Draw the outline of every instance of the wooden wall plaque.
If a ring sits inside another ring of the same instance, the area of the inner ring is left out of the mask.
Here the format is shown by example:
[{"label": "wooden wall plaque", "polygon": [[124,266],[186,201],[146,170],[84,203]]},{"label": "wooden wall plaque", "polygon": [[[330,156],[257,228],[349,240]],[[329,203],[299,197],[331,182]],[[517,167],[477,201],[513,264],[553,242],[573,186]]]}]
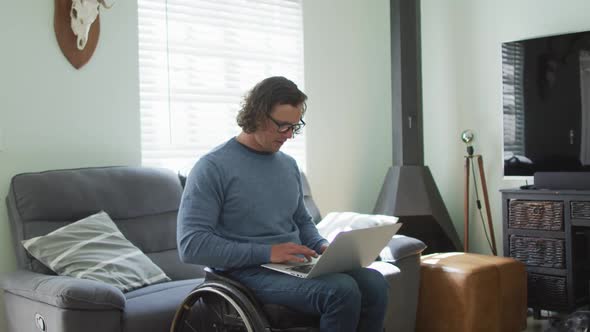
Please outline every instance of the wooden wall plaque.
[{"label": "wooden wall plaque", "polygon": [[54,24],[54,28],[58,44],[62,52],[69,62],[77,69],[78,69],[85,65],[91,58],[97,46],[100,32],[100,15],[98,15],[96,19],[91,25],[86,45],[82,51],[77,48],[77,38],[71,28],[71,23],[70,12],[72,4],[72,0],[55,0]]}]

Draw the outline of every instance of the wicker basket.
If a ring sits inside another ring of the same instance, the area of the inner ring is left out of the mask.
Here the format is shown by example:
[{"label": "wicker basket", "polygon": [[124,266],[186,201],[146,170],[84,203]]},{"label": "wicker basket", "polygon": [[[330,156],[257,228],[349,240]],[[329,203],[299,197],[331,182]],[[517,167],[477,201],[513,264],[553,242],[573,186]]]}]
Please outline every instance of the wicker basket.
[{"label": "wicker basket", "polygon": [[541,309],[554,310],[558,311],[560,310],[567,309],[568,305],[567,291],[566,286],[566,281],[565,277],[538,274],[536,273],[528,273],[528,303],[529,307]]},{"label": "wicker basket", "polygon": [[573,201],[570,203],[571,211],[571,218],[574,219],[590,220],[590,202],[586,201]]},{"label": "wicker basket", "polygon": [[509,244],[510,256],[530,266],[547,267],[551,268],[564,269],[565,267],[565,243],[563,239],[541,238],[510,235],[509,240]]},{"label": "wicker basket", "polygon": [[508,226],[512,228],[557,231],[563,230],[563,201],[541,201],[521,200],[511,199],[509,202],[509,207]]}]

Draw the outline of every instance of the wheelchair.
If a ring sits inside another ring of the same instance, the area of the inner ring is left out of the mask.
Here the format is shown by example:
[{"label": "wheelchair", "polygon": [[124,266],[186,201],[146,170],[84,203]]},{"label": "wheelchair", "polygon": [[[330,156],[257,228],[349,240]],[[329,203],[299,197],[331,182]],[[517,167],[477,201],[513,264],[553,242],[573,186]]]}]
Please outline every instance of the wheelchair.
[{"label": "wheelchair", "polygon": [[297,312],[283,306],[270,304],[263,304],[259,303],[252,292],[240,283],[206,267],[205,281],[190,292],[179,307],[174,317],[170,332],[319,332],[319,316],[314,316]]}]

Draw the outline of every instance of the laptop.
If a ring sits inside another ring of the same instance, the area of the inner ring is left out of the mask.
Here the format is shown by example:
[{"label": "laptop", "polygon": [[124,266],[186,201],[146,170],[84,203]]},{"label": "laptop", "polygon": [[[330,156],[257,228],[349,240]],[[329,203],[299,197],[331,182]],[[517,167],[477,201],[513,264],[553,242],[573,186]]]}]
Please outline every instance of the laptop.
[{"label": "laptop", "polygon": [[296,263],[287,263],[283,264],[271,263],[261,265],[261,266],[280,272],[289,274],[297,277],[309,279],[330,273],[345,272],[370,265],[379,255],[382,250],[402,225],[402,223],[396,223],[340,232],[334,239],[322,255],[316,258],[312,258],[312,262]]}]

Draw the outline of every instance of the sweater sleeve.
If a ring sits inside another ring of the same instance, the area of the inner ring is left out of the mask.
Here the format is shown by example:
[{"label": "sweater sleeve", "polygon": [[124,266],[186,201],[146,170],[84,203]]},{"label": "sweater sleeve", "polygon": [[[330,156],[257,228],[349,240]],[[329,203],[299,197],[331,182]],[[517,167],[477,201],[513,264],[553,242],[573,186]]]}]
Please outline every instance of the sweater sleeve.
[{"label": "sweater sleeve", "polygon": [[217,235],[215,231],[224,202],[224,192],[222,175],[216,166],[205,158],[201,158],[196,164],[187,179],[178,214],[177,225],[177,239],[180,258],[183,262],[202,265],[217,268],[236,268],[266,263],[270,261],[271,244],[242,243],[226,239]]},{"label": "sweater sleeve", "polygon": [[322,245],[330,243],[320,235],[316,226],[304,203],[304,198],[300,173],[297,169],[297,175],[299,191],[299,196],[298,207],[294,215],[294,219],[299,229],[299,235],[302,244],[314,250],[319,253]]}]

